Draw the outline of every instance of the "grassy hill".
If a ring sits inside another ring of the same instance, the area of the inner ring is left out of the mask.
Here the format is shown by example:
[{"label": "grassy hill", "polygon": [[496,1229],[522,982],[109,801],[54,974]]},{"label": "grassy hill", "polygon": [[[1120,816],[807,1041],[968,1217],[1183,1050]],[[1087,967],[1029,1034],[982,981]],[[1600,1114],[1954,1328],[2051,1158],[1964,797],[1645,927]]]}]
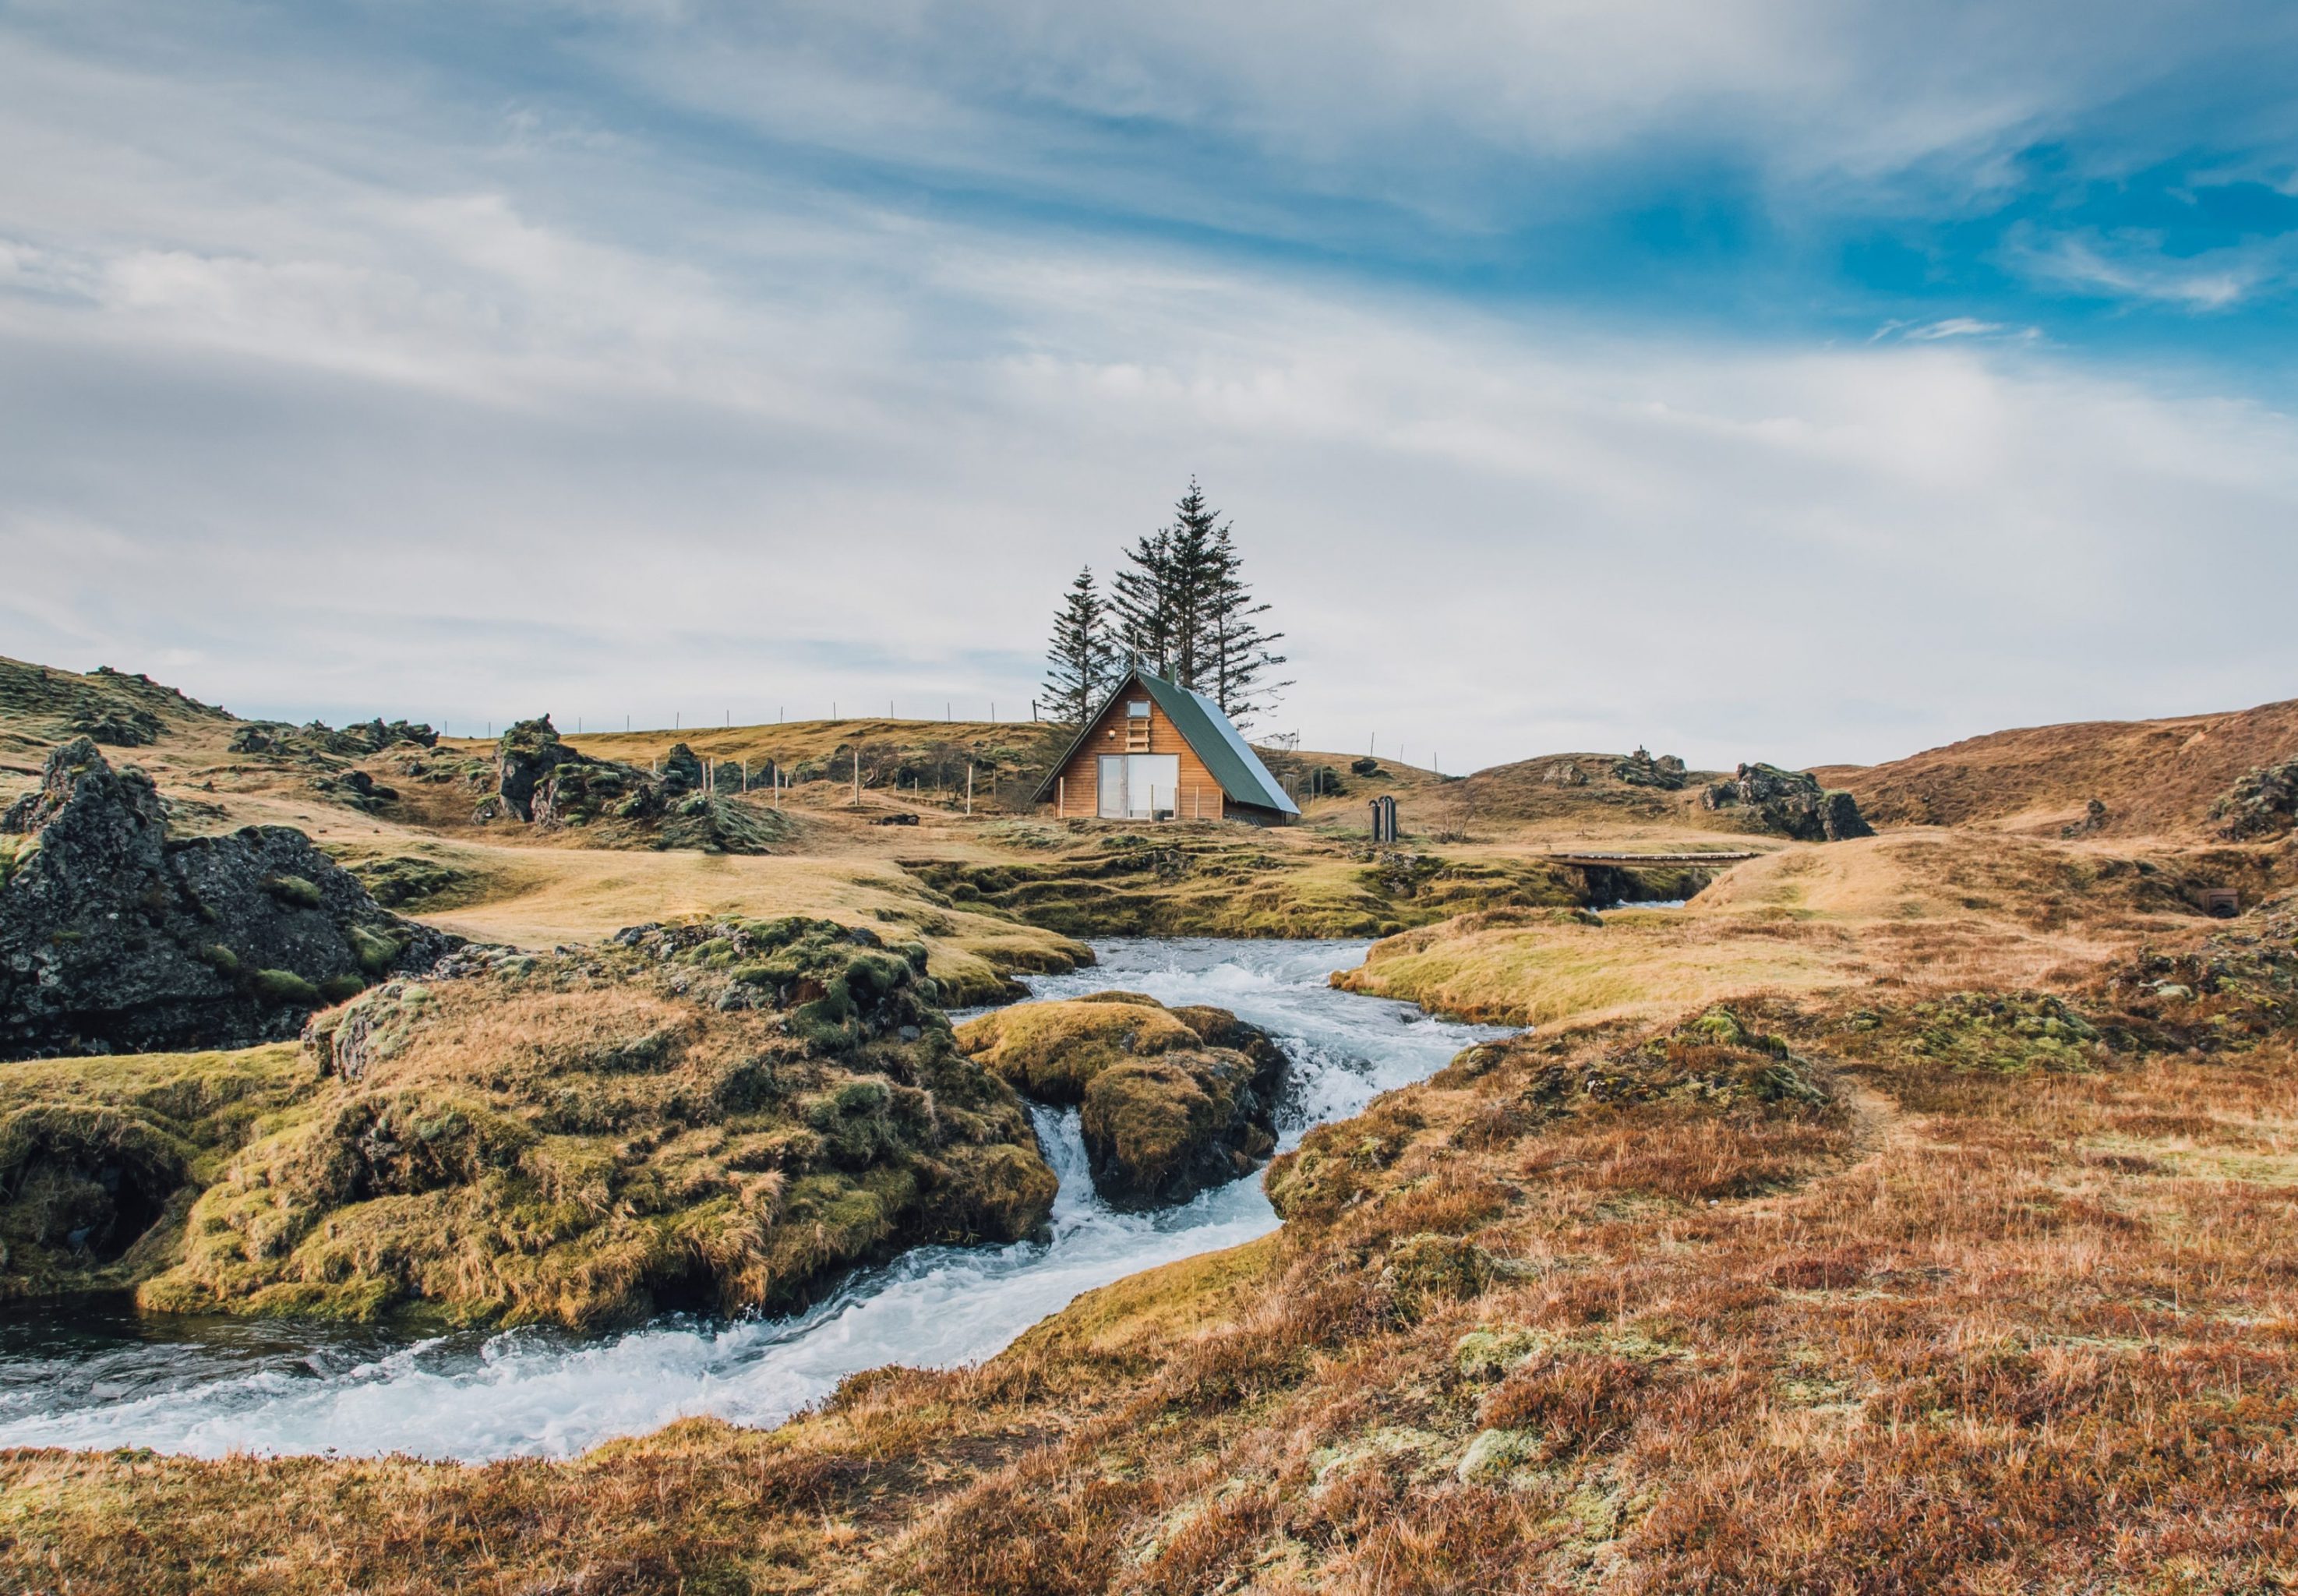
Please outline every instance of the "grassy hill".
[{"label": "grassy hill", "polygon": [[1851,790],[1870,820],[1877,825],[2004,823],[2044,829],[2080,823],[2092,798],[2105,805],[2105,834],[2175,836],[2204,830],[2212,804],[2251,769],[2298,758],[2298,699],[2235,712],[2130,722],[2090,722],[1997,732],[1879,765],[1828,767],[1814,771],[1825,783]]},{"label": "grassy hill", "polygon": [[[1341,785],[1290,829],[1126,824],[952,808],[948,773],[979,758],[1021,781],[1041,728],[872,721],[574,737],[584,752],[641,765],[682,740],[706,757],[815,768],[785,801],[789,831],[770,856],[603,848],[470,819],[492,748],[463,740],[365,761],[406,800],[358,808],[333,757],[233,754],[234,720],[135,677],[0,674],[0,730],[15,758],[53,744],[76,715],[145,713],[161,728],[139,748],[185,826],[293,823],[434,924],[540,948],[677,915],[816,915],[928,945],[931,970],[961,1001],[1083,953],[1064,933],[1391,934],[1343,986],[1534,1027],[1310,1135],[1267,1172],[1279,1232],[1093,1291],[977,1369],[874,1370],[773,1431],[690,1420],[563,1462],[0,1453],[0,1587],[128,1592],[736,1591],[2232,1590],[2280,1588],[2298,1558],[2287,1503],[2298,1380],[2290,1323],[2289,1194],[2298,1184],[2298,839],[2221,844],[2202,831],[2214,798],[2249,768],[2298,753],[2298,708],[2002,732],[1872,769],[1823,769],[1897,832],[1824,845],[1763,838],[1685,907],[1584,914],[1553,850],[1722,848],[1733,816],[1697,808],[1705,776],[1604,755],[1550,754],[1461,777],[1313,752],[1272,751],[1280,777]],[[239,1121],[169,1112],[195,1154],[237,1144]],[[314,1090],[299,1060],[236,1054],[257,1087]],[[117,1058],[86,1071],[145,1103],[153,1064]],[[1396,795],[1407,839],[1370,847],[1365,800]],[[2237,885],[2242,921],[2206,920],[2195,889]],[[872,779],[857,811],[837,765],[858,753]],[[2062,837],[2095,797],[2107,823]],[[69,1063],[28,1082],[70,1095]]]}]

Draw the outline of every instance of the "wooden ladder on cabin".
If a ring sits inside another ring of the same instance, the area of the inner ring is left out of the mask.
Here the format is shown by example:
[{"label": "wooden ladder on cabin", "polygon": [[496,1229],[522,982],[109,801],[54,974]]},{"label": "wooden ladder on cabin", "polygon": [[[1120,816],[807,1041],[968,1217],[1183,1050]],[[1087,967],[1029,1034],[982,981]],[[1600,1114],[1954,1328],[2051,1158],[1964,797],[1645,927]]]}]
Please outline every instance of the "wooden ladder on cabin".
[{"label": "wooden ladder on cabin", "polygon": [[1127,720],[1127,737],[1126,748],[1128,753],[1145,753],[1150,750],[1150,718],[1145,716],[1128,716]]}]

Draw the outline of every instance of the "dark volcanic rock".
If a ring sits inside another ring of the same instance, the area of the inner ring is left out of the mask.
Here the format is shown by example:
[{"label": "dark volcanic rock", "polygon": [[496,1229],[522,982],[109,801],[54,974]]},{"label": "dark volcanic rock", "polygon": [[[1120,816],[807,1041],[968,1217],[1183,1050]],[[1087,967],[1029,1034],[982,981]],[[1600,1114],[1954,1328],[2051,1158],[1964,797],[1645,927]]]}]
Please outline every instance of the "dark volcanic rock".
[{"label": "dark volcanic rock", "polygon": [[1670,755],[1655,757],[1640,746],[1634,753],[1618,759],[1613,766],[1615,778],[1628,785],[1649,787],[1666,790],[1679,790],[1685,786],[1688,775],[1687,766],[1682,758]]},{"label": "dark volcanic rock", "polygon": [[368,723],[352,724],[339,731],[316,720],[298,727],[277,722],[248,722],[237,728],[228,746],[236,754],[359,757],[371,756],[401,745],[430,748],[437,744],[438,733],[426,724],[411,724],[401,719],[386,724],[378,717]]},{"label": "dark volcanic rock", "polygon": [[1711,810],[1744,809],[1762,830],[1808,841],[1831,841],[1874,835],[1848,791],[1823,790],[1812,775],[1758,763],[1740,765],[1732,780],[1716,783],[1702,792],[1702,806]]},{"label": "dark volcanic rock", "polygon": [[512,724],[498,740],[497,791],[502,807],[523,821],[534,821],[536,792],[550,784],[561,765],[581,765],[590,763],[588,757],[563,745],[549,715]]},{"label": "dark volcanic rock", "polygon": [[[481,802],[473,817],[481,823],[515,818],[542,829],[587,826],[598,822],[632,822],[649,827],[657,848],[762,855],[786,832],[789,823],[781,816],[730,798],[721,799],[706,791],[706,768],[701,758],[682,742],[672,746],[657,771],[593,757],[566,745],[547,715],[511,725],[498,745],[496,790]],[[739,773],[728,784],[739,788]]]},{"label": "dark volcanic rock", "polygon": [[2298,758],[2276,765],[2251,770],[2215,803],[2211,813],[2221,836],[2231,840],[2246,840],[2282,834],[2298,825]]},{"label": "dark volcanic rock", "polygon": [[427,967],[459,940],[387,914],[354,879],[292,828],[254,827],[220,837],[169,839],[161,799],[146,774],[132,767],[114,772],[91,741],[80,738],[50,752],[42,786],[0,816],[0,1059],[70,1053],[224,1047],[296,1036],[309,1010],[357,994],[372,978]]}]

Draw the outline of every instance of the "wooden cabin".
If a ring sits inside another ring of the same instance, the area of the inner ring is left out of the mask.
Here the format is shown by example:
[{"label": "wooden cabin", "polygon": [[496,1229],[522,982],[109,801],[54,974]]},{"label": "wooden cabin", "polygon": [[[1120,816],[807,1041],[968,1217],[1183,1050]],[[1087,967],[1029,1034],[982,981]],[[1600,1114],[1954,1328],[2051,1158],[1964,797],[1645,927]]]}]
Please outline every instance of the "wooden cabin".
[{"label": "wooden cabin", "polygon": [[1137,821],[1230,819],[1261,824],[1288,824],[1301,812],[1215,702],[1186,688],[1137,669],[1127,674],[1063,755],[1035,797],[1062,818],[1093,817]]}]

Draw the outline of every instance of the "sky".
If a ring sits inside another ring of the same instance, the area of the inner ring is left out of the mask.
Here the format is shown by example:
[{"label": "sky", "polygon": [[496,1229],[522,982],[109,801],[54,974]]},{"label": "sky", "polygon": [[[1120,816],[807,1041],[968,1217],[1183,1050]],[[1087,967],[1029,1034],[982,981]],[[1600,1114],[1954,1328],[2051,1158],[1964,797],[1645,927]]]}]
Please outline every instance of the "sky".
[{"label": "sky", "polygon": [[0,655],[143,672],[252,716],[426,719],[460,733],[548,710],[566,729],[875,714],[1025,716],[1064,587],[1164,521],[1193,475],[1229,517],[1296,683],[1254,730],[1461,771],[1550,751],[1646,747],[1707,765],[1877,761],[2009,725],[2229,709],[2297,695],[2298,6],[2247,1],[1527,0],[1426,4],[889,0],[875,5],[698,0],[0,1]]}]

